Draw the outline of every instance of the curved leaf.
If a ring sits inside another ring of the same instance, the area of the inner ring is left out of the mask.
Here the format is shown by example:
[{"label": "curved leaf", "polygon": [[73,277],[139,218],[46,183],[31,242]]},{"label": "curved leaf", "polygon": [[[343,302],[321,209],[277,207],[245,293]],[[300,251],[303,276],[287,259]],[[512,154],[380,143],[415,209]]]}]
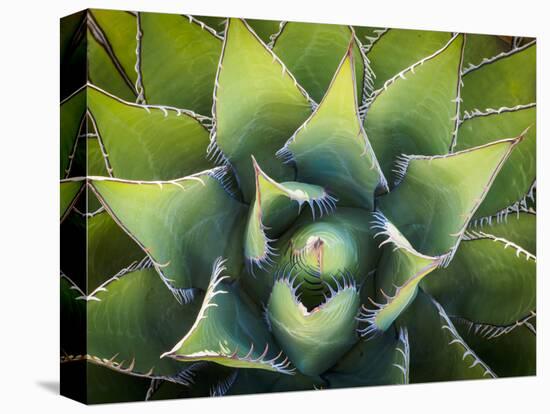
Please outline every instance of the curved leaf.
[{"label": "curved leaf", "polygon": [[159,272],[170,281],[168,285],[178,288],[195,288],[206,289],[209,280],[203,276],[208,273],[214,259],[222,254],[229,258],[231,268],[238,272],[242,263],[241,239],[244,222],[244,207],[227,194],[220,180],[223,180],[224,168],[221,167],[174,181],[156,182],[144,182],[97,178],[92,180],[92,187],[109,213],[115,220],[148,254],[155,264]]},{"label": "curved leaf", "polygon": [[91,9],[88,16],[98,27],[104,37],[106,47],[110,48],[112,55],[120,66],[124,73],[131,83],[135,85],[137,78],[136,67],[137,57],[136,53],[137,45],[136,35],[137,35],[137,17],[132,13],[124,11],[97,9]]},{"label": "curved leaf", "polygon": [[461,95],[463,102],[460,109],[466,113],[476,109],[483,110],[490,108],[513,107],[524,104],[528,104],[536,101],[536,44],[534,41],[506,53],[500,54],[491,59],[464,71],[463,84]]},{"label": "curved leaf", "polygon": [[87,67],[88,81],[101,88],[127,101],[135,101],[137,92],[134,84],[122,66],[111,45],[107,39],[104,33],[93,17],[87,18]]},{"label": "curved leaf", "polygon": [[490,223],[486,221],[474,224],[470,226],[469,230],[487,233],[497,237],[503,238],[512,242],[520,246],[531,254],[536,256],[536,214],[529,212],[517,212],[491,221]]},{"label": "curved leaf", "polygon": [[338,197],[342,205],[354,207],[363,207],[372,211],[374,204],[374,195],[377,187],[387,188],[386,182],[360,121],[356,99],[357,93],[354,76],[354,60],[350,45],[348,51],[342,60],[325,96],[316,110],[292,136],[278,154],[295,164],[298,171],[298,180],[323,186]]},{"label": "curved leaf", "polygon": [[368,107],[364,123],[366,131],[386,177],[390,177],[396,157],[402,154],[414,154],[431,155],[447,153],[451,145],[458,113],[460,73],[464,41],[462,35],[455,35],[444,47],[414,64],[386,81],[383,87],[374,94]]},{"label": "curved leaf", "polygon": [[499,54],[510,50],[510,44],[499,36],[482,34],[472,34],[468,33],[466,39],[463,67],[466,69],[473,66],[479,65],[484,60],[490,59]]},{"label": "curved leaf", "polygon": [[375,283],[377,291],[378,303],[369,297],[374,308],[363,307],[358,320],[368,325],[358,331],[361,335],[367,337],[378,334],[387,330],[399,316],[409,306],[416,296],[420,282],[443,262],[444,256],[434,257],[423,255],[416,251],[393,224],[387,221],[383,215],[375,213],[376,219],[374,227],[382,230],[377,234],[389,237],[380,244],[390,243],[383,251],[375,273]]},{"label": "curved leaf", "polygon": [[219,37],[200,25],[196,20],[179,15],[152,13],[143,13],[139,14],[139,26],[141,36],[140,47],[140,69],[145,100],[149,104],[157,104],[189,109],[204,115],[210,114],[212,107],[212,94],[217,67],[221,51],[222,43]]},{"label": "curved leaf", "polygon": [[209,132],[192,114],[177,110],[142,106],[122,101],[90,85],[88,89],[88,104],[92,119],[101,140],[105,147],[114,177],[141,180],[168,180],[182,177],[211,167],[212,163],[206,159],[206,152],[209,140]]},{"label": "curved leaf", "polygon": [[82,88],[62,101],[60,109],[60,177],[65,178],[70,171],[71,159],[74,156],[75,148],[85,115],[86,109],[86,93],[85,88]]},{"label": "curved leaf", "polygon": [[403,315],[398,323],[407,327],[409,336],[410,348],[410,379],[411,383],[473,379],[492,378],[496,377],[490,367],[481,360],[461,337],[442,307],[438,303],[420,291],[415,301]]},{"label": "curved leaf", "polygon": [[330,367],[357,342],[356,327],[357,323],[355,319],[357,315],[360,303],[359,294],[354,284],[347,284],[339,285],[337,290],[332,290],[330,295],[325,302],[309,312],[296,296],[296,288],[291,280],[284,278],[276,281],[273,288],[267,307],[267,315],[274,335],[287,355],[300,372],[307,375],[319,375]]},{"label": "curved leaf", "polygon": [[85,10],[60,18],[60,91],[61,99],[65,99],[71,95],[85,84],[87,79],[87,11]]},{"label": "curved leaf", "polygon": [[254,368],[283,373],[292,374],[287,358],[282,359],[282,354],[265,325],[259,312],[239,289],[237,283],[224,281],[230,277],[221,275],[226,270],[223,260],[217,259],[214,263],[210,284],[206,292],[201,308],[194,324],[184,337],[170,351],[166,352],[161,356],[180,361],[212,361],[227,366],[239,368]]},{"label": "curved leaf", "polygon": [[354,97],[359,104],[362,96],[365,67],[359,45],[353,39],[354,33],[351,27],[342,25],[289,22],[284,25],[273,46],[273,50],[299,82],[317,103],[323,98],[340,63],[342,57],[350,46],[350,40],[353,44],[352,51],[356,64],[354,68],[356,89],[359,93]]},{"label": "curved leaf", "polygon": [[319,208],[321,215],[334,209],[335,199],[326,193],[322,187],[314,185],[296,182],[277,183],[262,171],[253,156],[252,161],[254,165],[256,180],[256,193],[253,205],[249,212],[247,226],[245,232],[244,248],[246,260],[259,266],[270,261],[269,255],[272,249],[269,243],[273,241],[272,237],[278,237],[297,217],[304,203],[308,203],[315,216],[315,206]]},{"label": "curved leaf", "polygon": [[275,153],[310,113],[311,109],[307,96],[292,76],[272,53],[255,35],[243,21],[236,19],[230,19],[226,27],[225,38],[215,91],[215,107],[213,112],[216,122],[211,151],[212,156],[220,155],[228,161],[236,171],[246,201],[250,201],[254,194],[254,172],[249,155],[254,155],[258,162],[274,180],[283,181],[294,177],[293,170],[275,158]]},{"label": "curved leaf", "polygon": [[465,318],[475,322],[502,325],[510,324],[527,315],[536,307],[536,257],[509,241],[483,232],[476,232],[468,235],[470,239],[463,240],[453,260],[448,268],[439,270],[423,282],[424,289],[437,299],[450,315]]},{"label": "curved leaf", "polygon": [[507,333],[491,338],[487,338],[475,332],[475,327],[469,324],[463,324],[457,323],[456,326],[462,336],[477,354],[487,362],[499,377],[511,377],[536,375],[536,334],[526,325],[517,326]]},{"label": "curved leaf", "polygon": [[388,195],[379,199],[379,208],[385,215],[403,234],[419,252],[430,255],[440,255],[450,250],[454,251],[461,235],[478,207],[483,200],[500,169],[513,149],[522,140],[522,136],[514,139],[506,139],[463,151],[443,156],[424,157],[420,156],[410,156],[403,158],[399,168],[404,180]]},{"label": "curved leaf", "polygon": [[410,347],[406,329],[400,329],[398,336],[392,329],[379,336],[370,340],[361,340],[323,376],[328,382],[331,388],[356,387],[379,385],[405,384],[409,382],[409,375]]},{"label": "curved leaf", "polygon": [[171,377],[176,375],[183,369],[182,365],[168,359],[161,359],[161,353],[175,341],[183,330],[190,329],[199,310],[199,301],[185,305],[178,303],[153,268],[128,273],[112,279],[87,299],[87,353],[92,356],[94,362],[122,371],[130,372],[136,375]]},{"label": "curved leaf", "polygon": [[521,199],[529,190],[536,176],[536,106],[532,104],[521,108],[510,110],[487,112],[476,115],[463,121],[458,129],[457,144],[456,149],[460,150],[485,144],[496,138],[517,136],[525,131],[523,142],[518,144],[516,148],[497,176],[485,199],[478,209],[474,217],[482,217],[494,214]]},{"label": "curved leaf", "polygon": [[371,63],[371,68],[375,76],[374,83],[374,89],[377,90],[382,87],[387,80],[416,62],[444,47],[451,37],[451,34],[447,32],[441,32],[421,30],[389,29],[376,38],[368,47],[367,56]]}]

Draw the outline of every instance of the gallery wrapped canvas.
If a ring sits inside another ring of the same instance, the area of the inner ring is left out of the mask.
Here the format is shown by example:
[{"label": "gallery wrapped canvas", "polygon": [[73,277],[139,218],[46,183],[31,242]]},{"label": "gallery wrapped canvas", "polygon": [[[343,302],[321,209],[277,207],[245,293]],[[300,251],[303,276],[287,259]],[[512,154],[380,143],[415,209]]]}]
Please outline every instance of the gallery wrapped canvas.
[{"label": "gallery wrapped canvas", "polygon": [[103,10],[86,10],[61,19],[60,189],[61,255],[61,394],[86,403],[98,403],[326,389],[536,375],[536,40],[531,38],[340,25]]}]

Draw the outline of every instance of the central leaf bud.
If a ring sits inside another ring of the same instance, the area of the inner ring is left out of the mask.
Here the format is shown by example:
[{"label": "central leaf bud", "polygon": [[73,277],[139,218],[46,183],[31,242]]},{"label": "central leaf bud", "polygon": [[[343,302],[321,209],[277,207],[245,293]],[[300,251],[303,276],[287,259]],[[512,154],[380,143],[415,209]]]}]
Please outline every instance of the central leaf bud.
[{"label": "central leaf bud", "polygon": [[284,260],[291,265],[291,272],[299,285],[298,292],[301,301],[309,310],[322,303],[331,287],[335,289],[347,279],[354,277],[359,267],[359,249],[353,233],[347,228],[333,223],[317,222],[305,226],[297,230],[289,240]]}]

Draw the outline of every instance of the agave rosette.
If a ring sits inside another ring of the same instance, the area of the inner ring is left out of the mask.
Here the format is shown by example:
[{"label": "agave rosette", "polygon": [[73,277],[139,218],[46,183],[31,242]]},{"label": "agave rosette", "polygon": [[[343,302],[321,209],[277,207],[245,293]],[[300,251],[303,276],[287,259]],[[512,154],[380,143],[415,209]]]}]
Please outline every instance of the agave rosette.
[{"label": "agave rosette", "polygon": [[[62,43],[63,99],[61,105],[62,359],[64,371],[86,363],[90,401],[230,394],[527,375],[535,374],[536,310],[535,166],[535,40],[454,33],[92,10],[67,20]],[[74,68],[83,52],[88,57],[87,77]],[[84,338],[68,332],[84,325]]]}]

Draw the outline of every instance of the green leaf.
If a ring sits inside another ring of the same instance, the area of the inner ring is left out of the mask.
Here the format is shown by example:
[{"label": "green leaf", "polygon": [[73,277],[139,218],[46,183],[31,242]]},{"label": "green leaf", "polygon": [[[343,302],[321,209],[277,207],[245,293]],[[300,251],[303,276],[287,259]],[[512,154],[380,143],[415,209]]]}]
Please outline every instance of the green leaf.
[{"label": "green leaf", "polygon": [[82,125],[85,119],[86,105],[86,95],[85,88],[81,88],[61,102],[60,115],[60,178],[66,178],[70,172],[71,160],[75,152],[75,148]]},{"label": "green leaf", "polygon": [[88,29],[87,34],[87,65],[88,81],[101,88],[127,101],[135,101],[137,94],[134,84],[126,72],[102,30],[92,17],[87,20]]},{"label": "green leaf", "polygon": [[513,204],[527,194],[536,176],[536,107],[534,103],[518,109],[480,113],[464,120],[459,126],[456,149],[460,150],[485,144],[496,138],[506,138],[520,135],[523,131],[527,131],[522,142],[518,144],[516,148],[497,176],[489,192],[474,217],[482,217],[491,215]]},{"label": "green leaf", "polygon": [[170,281],[169,285],[178,288],[195,288],[206,289],[209,280],[204,275],[209,273],[212,262],[221,254],[229,258],[231,269],[237,272],[242,264],[242,246],[241,241],[244,222],[244,207],[230,196],[225,190],[221,181],[225,172],[224,166],[174,181],[154,182],[144,182],[97,178],[92,181],[92,187],[113,218],[148,254],[161,274]]},{"label": "green leaf", "polygon": [[392,192],[379,200],[379,208],[392,224],[393,223],[419,252],[429,255],[440,255],[451,250],[450,258],[471,218],[482,201],[503,164],[513,149],[522,140],[521,136],[514,139],[505,139],[478,147],[442,156],[409,156],[402,158],[398,168],[403,180]]},{"label": "green leaf", "polygon": [[77,179],[75,180],[67,180],[61,181],[60,186],[60,220],[61,222],[65,219],[76,202],[79,195],[84,187],[84,179]]},{"label": "green leaf", "polygon": [[341,205],[354,207],[363,207],[372,211],[374,204],[374,194],[378,186],[387,188],[386,182],[360,121],[356,99],[357,93],[354,77],[354,58],[349,48],[338,68],[327,93],[314,113],[295,133],[277,154],[296,164],[298,172],[298,180],[324,186],[340,200]]},{"label": "green leaf", "polygon": [[393,224],[387,221],[381,213],[375,213],[374,227],[381,230],[377,235],[387,236],[386,240],[382,242],[380,246],[391,243],[384,249],[375,274],[375,282],[378,302],[368,297],[374,308],[363,307],[358,320],[367,324],[358,333],[367,338],[388,330],[393,323],[408,307],[417,295],[418,287],[421,281],[444,261],[445,256],[434,257],[423,255],[416,251]]},{"label": "green leaf", "polygon": [[498,55],[488,61],[484,61],[480,65],[466,69],[463,73],[463,85],[461,96],[463,100],[461,107],[462,112],[468,112],[478,109],[483,111],[487,108],[513,107],[524,104],[528,104],[536,101],[536,45],[534,41],[509,52]]},{"label": "green leaf", "polygon": [[139,19],[141,39],[140,46],[140,70],[145,99],[147,103],[171,106],[190,109],[204,115],[210,114],[212,107],[212,94],[217,67],[221,51],[222,43],[219,37],[193,19],[185,16],[170,14],[148,13],[139,13]]},{"label": "green leaf", "polygon": [[106,210],[91,217],[87,218],[87,281],[88,293],[96,289],[96,288],[122,270],[137,265],[139,261],[145,257],[145,253],[116,223],[109,215]]},{"label": "green leaf", "polygon": [[137,17],[132,13],[126,11],[91,9],[89,12],[89,19],[92,19],[92,26],[98,28],[105,39],[105,43],[104,47],[110,49],[113,56],[127,78],[134,86],[137,79],[137,75],[135,66],[137,61],[136,48],[137,50],[137,42],[136,38],[137,32]]},{"label": "green leaf", "polygon": [[338,284],[337,290],[330,289],[330,295],[326,301],[309,312],[296,295],[298,290],[294,285],[294,281],[287,278],[281,278],[275,282],[267,307],[267,313],[272,331],[282,348],[300,372],[307,375],[319,375],[336,363],[344,353],[348,351],[357,341],[356,329],[357,323],[355,319],[359,310],[360,298],[354,283],[349,283]]},{"label": "green leaf", "polygon": [[275,54],[280,57],[288,69],[316,102],[320,101],[325,94],[338,67],[343,56],[349,48],[351,40],[354,58],[356,62],[354,82],[356,82],[356,90],[360,92],[354,98],[360,103],[363,89],[364,73],[365,69],[361,52],[359,46],[354,40],[354,33],[350,26],[313,23],[304,23],[290,22],[285,24],[277,38],[273,47]]},{"label": "green leaf", "polygon": [[211,151],[214,156],[220,155],[228,161],[236,171],[246,201],[250,201],[254,194],[254,172],[249,155],[254,155],[258,162],[273,179],[280,181],[295,178],[292,169],[276,159],[275,153],[312,111],[307,95],[281,63],[264,44],[260,42],[243,21],[236,19],[230,19],[226,28],[224,48],[218,74],[218,85],[215,89],[215,108],[213,112],[216,122]]},{"label": "green leaf", "polygon": [[262,370],[240,369],[237,374],[236,379],[229,389],[226,395],[236,395],[277,392],[300,391],[305,391],[326,388],[326,382],[319,377],[310,377],[297,372],[293,376]]},{"label": "green leaf", "polygon": [[380,27],[358,26],[352,26],[360,42],[367,48],[379,35],[388,30]]},{"label": "green leaf", "polygon": [[[536,334],[531,323],[533,315],[530,315],[527,321],[518,326],[514,325],[507,327],[494,327],[483,325],[468,323],[456,323],[457,329],[463,337],[476,353],[487,362],[499,377],[508,377],[536,375]],[[485,332],[494,332],[486,336]],[[506,328],[511,329],[508,331],[501,331]],[[503,332],[495,336],[495,332]],[[501,329],[491,331],[491,328],[496,329]]]},{"label": "green leaf", "polygon": [[184,367],[172,360],[161,358],[161,353],[175,341],[182,330],[190,329],[199,310],[199,301],[185,305],[179,304],[166,287],[153,268],[135,271],[113,278],[90,296],[87,300],[87,353],[92,356],[92,362],[138,375],[151,376],[166,376],[171,377],[177,375]]},{"label": "green leaf", "polygon": [[265,174],[258,165],[254,157],[251,158],[254,165],[256,180],[256,193],[253,206],[249,211],[244,243],[245,257],[249,262],[258,266],[271,262],[270,254],[272,253],[272,248],[269,243],[273,241],[273,237],[278,237],[297,217],[304,203],[308,203],[315,217],[315,207],[319,208],[320,214],[328,213],[334,209],[336,200],[332,197],[321,187],[314,185],[296,182],[288,182],[278,183]]},{"label": "green leaf", "polygon": [[[372,214],[361,209],[339,208],[335,213],[319,218],[314,223],[308,214],[302,215],[297,221],[275,244],[275,248],[279,253],[275,268],[285,273],[289,272],[297,278],[296,282],[300,284],[298,290],[301,302],[310,309],[315,307],[324,301],[324,295],[330,294],[330,287],[336,289],[339,283],[344,283],[351,278],[358,286],[363,284],[368,275],[376,267],[380,254],[377,241],[373,238],[374,232],[371,226]],[[267,296],[264,291],[256,294],[263,301],[268,299],[273,283],[273,277],[259,277],[249,282],[255,292],[268,287]]]},{"label": "green leaf", "polygon": [[496,377],[489,366],[482,361],[472,350],[459,334],[444,310],[439,304],[424,293],[419,292],[415,301],[399,320],[400,325],[406,326],[408,330],[410,346],[410,383],[474,379],[491,378]]},{"label": "green leaf", "polygon": [[193,325],[180,342],[162,356],[171,360],[184,361],[212,361],[227,366],[238,368],[252,368],[291,374],[289,359],[283,357],[267,328],[260,313],[239,288],[235,282],[226,281],[230,276],[221,276],[225,270],[224,261],[219,258],[214,263],[210,283],[205,295],[201,308]]},{"label": "green leaf", "polygon": [[414,64],[386,81],[383,88],[374,93],[367,110],[364,122],[366,132],[377,156],[385,176],[390,178],[392,169],[397,157],[402,154],[420,154],[425,155],[446,154],[451,146],[458,114],[460,72],[464,42],[463,35],[456,35],[442,48]]},{"label": "green leaf", "polygon": [[93,138],[86,138],[87,156],[87,176],[102,176],[107,177],[109,176],[109,172],[107,168],[107,163],[106,159],[103,154],[100,143],[98,138],[93,137]]},{"label": "green leaf", "polygon": [[373,43],[367,46],[367,56],[371,63],[371,68],[375,75],[374,84],[374,91],[384,86],[384,83],[398,73],[424,58],[432,54],[446,45],[451,37],[451,34],[447,32],[441,32],[421,30],[389,29],[378,35]]},{"label": "green leaf", "polygon": [[453,260],[448,268],[439,270],[423,282],[423,287],[442,304],[450,315],[465,318],[475,322],[499,325],[508,325],[529,314],[536,306],[536,258],[519,246],[505,239],[480,231],[466,232],[466,239],[462,241]]},{"label": "green leaf", "polygon": [[88,89],[88,103],[94,125],[107,152],[113,175],[119,178],[143,180],[168,180],[182,177],[211,167],[212,163],[206,159],[206,151],[209,140],[209,132],[192,113],[172,109],[149,107],[125,102],[90,85]]},{"label": "green leaf", "polygon": [[405,384],[409,382],[409,342],[406,329],[400,329],[398,336],[392,329],[370,340],[361,340],[323,376],[329,383],[331,388],[357,387],[377,385]]},{"label": "green leaf", "polygon": [[469,230],[488,233],[494,236],[506,239],[520,246],[533,255],[536,255],[536,214],[531,212],[515,212],[500,216],[495,218],[480,220],[469,226]]},{"label": "green leaf", "polygon": [[467,34],[464,55],[463,67],[466,69],[472,66],[479,65],[483,60],[492,58],[499,54],[510,50],[510,43],[506,41],[500,36],[480,34]]},{"label": "green leaf", "polygon": [[271,41],[271,36],[279,32],[281,23],[280,21],[269,20],[255,19],[246,19],[247,24],[249,25],[263,42],[267,44]]}]

